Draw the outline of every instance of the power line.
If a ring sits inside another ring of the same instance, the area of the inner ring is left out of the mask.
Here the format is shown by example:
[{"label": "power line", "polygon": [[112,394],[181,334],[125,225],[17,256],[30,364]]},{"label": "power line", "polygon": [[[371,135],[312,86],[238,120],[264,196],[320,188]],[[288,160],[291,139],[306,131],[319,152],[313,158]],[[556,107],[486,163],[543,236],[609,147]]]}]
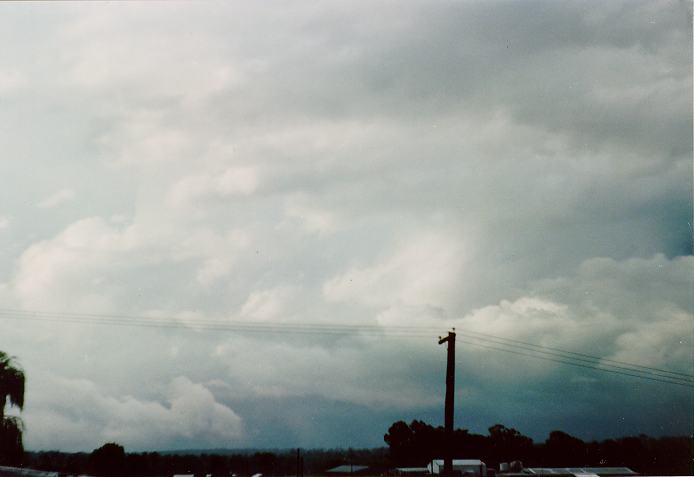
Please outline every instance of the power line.
[{"label": "power line", "polygon": [[[462,335],[493,343],[508,346],[512,346],[521,349],[528,350],[534,353],[566,359],[582,363],[604,366],[614,369],[633,372],[662,378],[679,380],[688,379],[686,374],[662,370],[652,371],[653,368],[638,369],[638,365],[632,365],[628,363],[620,363],[625,365],[610,364],[616,361],[594,357],[579,353],[527,343],[512,345],[507,341],[518,342],[517,340],[506,339],[502,338],[491,338],[476,336],[474,334],[466,332],[458,332]],[[548,350],[557,350],[555,351],[546,351]]]},{"label": "power line", "polygon": [[[98,321],[85,315],[53,313],[38,313],[34,312],[24,315],[8,315],[0,310],[0,318],[4,319],[27,320],[49,322],[63,322],[79,324],[132,326],[156,328],[172,328],[214,331],[235,331],[240,332],[318,334],[323,335],[327,334],[338,335],[368,334],[382,336],[386,335],[386,329],[381,328],[365,329],[350,329],[348,325],[332,326],[318,326],[310,324],[297,324],[272,322],[256,323],[225,321],[201,320],[195,319],[194,323],[186,323],[184,319],[167,319],[148,317],[127,317],[115,315],[88,315],[99,317]],[[386,336],[425,338],[430,339],[431,333],[425,334],[405,331],[388,332]]]},{"label": "power line", "polygon": [[[0,309],[0,318],[9,319],[28,319],[33,321],[54,322],[65,322],[77,324],[93,324],[175,329],[190,328],[205,331],[222,331],[252,333],[288,333],[314,335],[354,335],[377,336],[383,338],[424,338],[431,339],[434,328],[396,325],[384,326],[364,324],[286,323],[272,322],[251,323],[242,321],[224,320],[195,319],[195,323],[185,323],[182,319],[111,314],[59,312]],[[521,355],[598,371],[602,371],[671,384],[691,386],[694,376],[683,373],[602,358],[586,354],[544,346],[513,339],[477,332],[457,332],[472,339],[488,342],[498,346],[484,345],[474,341],[464,341],[474,346]]]},{"label": "power line", "polygon": [[644,375],[628,373],[616,370],[596,367],[579,363],[535,355],[530,353],[524,353],[519,351],[491,346],[465,340],[457,340],[460,342],[483,348],[539,359],[593,370],[607,372],[627,376],[680,386],[691,387],[693,383],[665,379],[661,379]]},{"label": "power line", "polygon": [[694,379],[694,376],[689,374],[675,371],[666,370],[658,368],[605,358],[603,358],[588,354],[579,352],[564,350],[558,348],[530,343],[514,339],[498,337],[484,333],[471,331],[466,331],[465,334],[484,336],[495,338],[501,340],[535,347],[583,357],[595,360],[600,360],[603,362],[607,362],[637,368],[682,376],[692,379]]},{"label": "power line", "polygon": [[[228,329],[236,331],[258,329],[280,332],[310,332],[330,334],[374,333],[382,336],[387,331],[389,336],[415,336],[428,337],[439,329],[419,326],[390,325],[386,326],[367,324],[311,323],[254,322],[226,320],[214,320],[195,318],[195,325],[188,323],[190,327],[198,329]],[[533,350],[538,349],[552,351],[580,361],[598,361],[602,364],[609,363],[626,366],[631,370],[641,372],[653,371],[657,373],[671,374],[694,379],[694,375],[610,359],[588,354],[556,348],[474,331],[459,332],[478,339],[509,345],[523,345],[518,347]],[[49,317],[59,318],[64,321],[80,318],[98,318],[100,323],[109,324],[117,324],[110,321],[105,323],[104,319],[118,319],[136,325],[145,320],[148,326],[181,326],[185,324],[184,319],[178,318],[153,317],[116,314],[75,313],[6,309],[0,309],[0,315],[21,315],[28,318]],[[79,320],[90,323],[94,321]]]}]

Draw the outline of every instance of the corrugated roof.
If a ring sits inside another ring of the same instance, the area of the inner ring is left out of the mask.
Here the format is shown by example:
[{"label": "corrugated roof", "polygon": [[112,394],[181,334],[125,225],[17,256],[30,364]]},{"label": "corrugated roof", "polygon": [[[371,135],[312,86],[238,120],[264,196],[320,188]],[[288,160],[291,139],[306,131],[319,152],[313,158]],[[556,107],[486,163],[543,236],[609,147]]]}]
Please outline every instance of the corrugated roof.
[{"label": "corrugated roof", "polygon": [[626,467],[587,467],[583,469],[600,475],[637,475],[637,473],[631,469]]},{"label": "corrugated roof", "polygon": [[524,470],[537,475],[573,475],[579,477],[619,476],[637,475],[637,473],[626,467],[592,467],[570,468],[535,468],[526,468]]},{"label": "corrugated roof", "polygon": [[328,470],[325,472],[332,473],[349,473],[358,472],[364,470],[368,468],[368,466],[362,465],[341,465]]},{"label": "corrugated roof", "polygon": [[[478,459],[453,459],[452,463],[454,466],[459,465],[466,465],[479,466],[485,463]],[[442,466],[444,461],[443,459],[434,459],[432,462]]]},{"label": "corrugated roof", "polygon": [[59,477],[59,472],[49,472],[31,469],[14,467],[0,466],[0,477]]}]

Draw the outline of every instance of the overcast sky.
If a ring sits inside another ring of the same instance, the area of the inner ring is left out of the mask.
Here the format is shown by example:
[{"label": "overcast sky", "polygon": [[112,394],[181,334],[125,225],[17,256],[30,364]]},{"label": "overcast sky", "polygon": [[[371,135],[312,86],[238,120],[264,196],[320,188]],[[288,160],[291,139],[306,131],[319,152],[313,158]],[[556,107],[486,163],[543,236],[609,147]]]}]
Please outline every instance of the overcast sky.
[{"label": "overcast sky", "polygon": [[[16,356],[27,372],[25,446],[30,449],[90,450],[112,440],[131,450],[215,447],[379,447],[391,422],[421,418],[437,426],[443,423],[445,351],[436,338],[452,327],[678,372],[691,372],[693,316],[692,197],[692,60],[691,1],[493,2],[484,1],[4,3],[0,10],[0,349]],[[458,347],[456,425],[479,433],[500,422],[542,442],[554,428],[588,439],[643,433],[654,435],[689,434],[692,426],[691,389],[522,356],[461,342]],[[201,329],[200,319],[268,324],[383,325],[385,336],[217,332]],[[110,314],[178,321],[179,328],[90,325],[25,319],[10,310],[91,314],[95,322]],[[392,331],[403,325],[429,327],[432,335],[406,340]]]}]

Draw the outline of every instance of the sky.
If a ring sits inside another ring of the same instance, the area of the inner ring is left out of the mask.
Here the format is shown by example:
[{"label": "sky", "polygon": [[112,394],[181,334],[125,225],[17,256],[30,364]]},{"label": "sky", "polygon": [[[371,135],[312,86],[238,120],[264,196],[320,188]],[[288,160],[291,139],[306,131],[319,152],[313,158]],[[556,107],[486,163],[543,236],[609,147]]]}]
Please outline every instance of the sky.
[{"label": "sky", "polygon": [[[380,447],[390,423],[418,419],[442,426],[446,349],[437,339],[453,327],[458,331],[455,425],[479,433],[499,422],[541,442],[556,428],[586,440],[629,435],[686,435],[692,431],[691,388],[530,357],[466,333],[477,333],[599,357],[599,368],[616,361],[691,374],[694,323],[692,233],[692,11],[688,1],[376,1],[3,3],[0,10],[0,208],[0,349],[16,357],[26,373],[25,446],[32,450],[90,451],[107,442],[118,442],[129,451],[202,448]],[[359,326],[380,332],[323,333],[319,330]],[[404,327],[416,327],[417,336],[403,336]],[[307,325],[311,333],[283,332]]]}]

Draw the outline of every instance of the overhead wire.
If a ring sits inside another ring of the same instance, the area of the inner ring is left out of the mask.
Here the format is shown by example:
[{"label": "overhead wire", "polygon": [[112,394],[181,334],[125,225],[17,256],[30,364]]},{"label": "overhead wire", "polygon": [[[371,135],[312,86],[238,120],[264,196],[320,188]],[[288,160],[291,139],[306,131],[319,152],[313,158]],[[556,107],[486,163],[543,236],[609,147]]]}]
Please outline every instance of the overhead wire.
[{"label": "overhead wire", "polygon": [[613,364],[615,361],[559,349],[526,343],[511,345],[507,341],[518,342],[517,340],[512,340],[501,338],[491,338],[484,336],[476,336],[475,334],[466,332],[457,332],[463,336],[497,344],[508,346],[512,346],[519,349],[528,350],[534,353],[565,359],[570,359],[576,362],[602,366],[624,371],[635,372],[641,374],[675,380],[692,379],[692,377],[682,373],[665,370],[660,370],[654,371],[653,368],[641,369],[636,365],[630,363],[618,362],[621,364]]},{"label": "overhead wire", "polygon": [[[420,326],[393,325],[385,326],[369,324],[259,322],[225,320],[215,320],[196,318],[138,316],[118,314],[106,314],[7,309],[0,308],[0,319],[26,319],[34,321],[82,324],[92,324],[177,329],[185,328],[203,331],[224,331],[250,333],[285,333],[315,335],[333,335],[346,336],[350,335],[373,336],[392,338],[429,338],[437,331],[433,328]],[[459,341],[478,347],[546,360],[578,367],[628,376],[681,386],[692,386],[694,376],[684,373],[599,357],[585,353],[576,352],[479,332],[457,330],[456,333],[469,339]],[[492,344],[483,344],[472,340],[477,340]]]},{"label": "overhead wire", "polygon": [[690,374],[642,365],[622,361],[599,357],[585,353],[565,350],[544,345],[539,345],[515,339],[498,337],[485,333],[470,331],[465,331],[466,334],[490,337],[509,342],[521,344],[549,350],[556,351],[572,355],[593,359],[598,359],[604,362],[627,366],[664,373],[686,377],[693,380],[694,376]]},{"label": "overhead wire", "polygon": [[635,374],[612,369],[602,368],[574,362],[526,353],[519,351],[491,346],[465,340],[458,340],[458,341],[478,347],[509,353],[517,355],[526,356],[547,361],[555,362],[588,369],[606,372],[658,382],[688,387],[692,386],[691,382],[666,379],[661,379],[647,375]]}]

